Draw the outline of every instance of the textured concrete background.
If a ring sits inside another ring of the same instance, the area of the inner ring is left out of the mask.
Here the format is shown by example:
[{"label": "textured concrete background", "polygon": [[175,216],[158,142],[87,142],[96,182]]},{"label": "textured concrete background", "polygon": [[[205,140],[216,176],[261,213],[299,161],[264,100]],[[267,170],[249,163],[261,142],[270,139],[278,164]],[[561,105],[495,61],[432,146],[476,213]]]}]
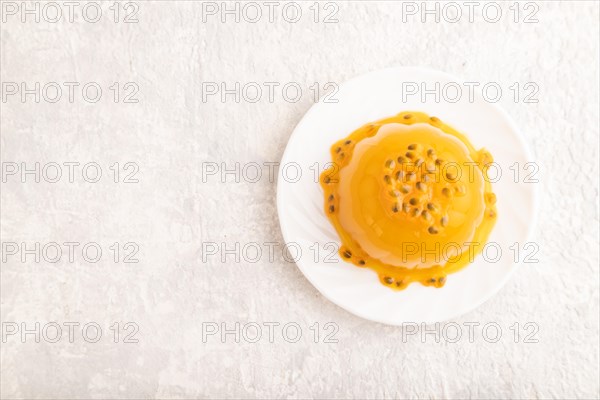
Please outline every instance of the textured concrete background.
[{"label": "textured concrete background", "polygon": [[[66,252],[56,264],[24,253],[25,262],[4,247],[1,274],[1,318],[3,325],[1,392],[3,398],[483,398],[599,398],[598,321],[598,102],[599,7],[597,2],[537,2],[536,23],[522,23],[536,9],[521,3],[517,24],[507,2],[502,6],[503,18],[495,24],[484,20],[480,4],[471,23],[465,15],[457,24],[404,14],[401,2],[338,3],[337,24],[321,22],[335,7],[321,4],[318,24],[306,2],[299,23],[286,22],[279,7],[270,23],[266,6],[257,24],[204,14],[200,1],[138,2],[137,23],[123,24],[125,3],[120,3],[119,23],[114,23],[113,1],[102,3],[102,18],[96,24],[84,21],[80,4],[73,22],[24,21],[5,12],[1,30],[1,82],[80,83],[72,103],[64,96],[56,103],[11,95],[1,106],[1,156],[4,166],[73,162],[98,162],[104,174],[97,184],[84,181],[78,168],[73,183],[64,175],[58,183],[34,182],[34,175],[5,175],[1,193],[1,235],[3,244],[81,242],[71,263]],[[439,343],[433,335],[366,322],[329,303],[282,254],[278,245],[273,262],[264,254],[258,263],[215,256],[203,260],[202,243],[282,242],[275,206],[276,184],[264,178],[256,183],[202,179],[202,162],[278,162],[293,128],[313,102],[310,85],[342,81],[365,72],[396,65],[424,65],[476,82],[498,82],[505,90],[500,103],[519,125],[540,164],[540,223],[533,239],[539,244],[538,263],[524,264],[499,294],[474,311],[454,321],[463,334],[454,344],[456,325],[441,325]],[[202,82],[296,82],[305,90],[300,102],[290,103],[277,92],[274,101],[202,101]],[[538,103],[514,102],[509,86],[533,81],[539,86]],[[112,83],[137,83],[139,103],[114,102]],[[104,89],[97,104],[82,100],[80,87],[94,81]],[[232,330],[240,323],[239,344],[233,334],[202,337],[212,322]],[[82,258],[82,245],[97,242],[104,253],[95,264]],[[136,163],[138,183],[123,183],[126,162]],[[138,245],[137,263],[123,263],[128,241]],[[93,327],[81,334],[85,323],[98,323],[103,333],[95,344]],[[294,344],[294,328],[282,334],[283,325],[293,321],[303,332]],[[32,333],[21,338],[21,328],[33,329],[40,322],[40,343]],[[494,328],[484,334],[483,325],[502,328],[502,336],[493,344]],[[54,344],[55,328],[51,321],[62,326],[62,337]],[[265,322],[279,323],[271,340]],[[255,325],[262,324],[262,337],[254,344]],[[65,323],[78,323],[71,341]],[[118,183],[114,183],[114,162],[120,162]],[[469,339],[468,323],[480,324]],[[118,263],[114,259],[114,242],[119,242]]]}]

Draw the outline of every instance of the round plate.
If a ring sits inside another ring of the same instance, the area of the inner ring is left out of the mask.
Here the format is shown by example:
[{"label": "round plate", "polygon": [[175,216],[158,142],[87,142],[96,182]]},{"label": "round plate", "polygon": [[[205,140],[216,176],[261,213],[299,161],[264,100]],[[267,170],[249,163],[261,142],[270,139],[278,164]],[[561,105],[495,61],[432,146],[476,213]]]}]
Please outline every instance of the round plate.
[{"label": "round plate", "polygon": [[[454,318],[475,308],[499,291],[525,256],[535,254],[535,245],[527,245],[529,234],[533,230],[536,204],[535,165],[527,165],[531,160],[530,154],[513,121],[497,106],[485,100],[475,92],[475,99],[469,99],[467,88],[457,79],[442,72],[420,68],[391,68],[362,75],[341,85],[337,93],[314,105],[295,128],[282,158],[278,180],[277,206],[283,236],[293,258],[304,275],[326,298],[350,312],[365,319],[393,325],[408,323],[433,323]],[[323,192],[318,182],[318,175],[331,162],[329,151],[332,144],[368,122],[394,115],[403,111],[421,111],[440,119],[466,135],[477,149],[484,147],[490,151],[502,175],[491,185],[497,196],[498,219],[483,253],[478,255],[472,263],[459,272],[449,275],[444,288],[425,287],[415,282],[403,291],[394,291],[382,285],[374,271],[357,267],[342,260],[337,253],[340,243],[336,232],[324,213]],[[453,103],[427,95],[423,102],[420,94],[402,96],[403,90],[414,88],[413,82],[428,89],[434,88],[437,82],[443,88],[447,82],[456,82],[464,88],[461,98]]]}]

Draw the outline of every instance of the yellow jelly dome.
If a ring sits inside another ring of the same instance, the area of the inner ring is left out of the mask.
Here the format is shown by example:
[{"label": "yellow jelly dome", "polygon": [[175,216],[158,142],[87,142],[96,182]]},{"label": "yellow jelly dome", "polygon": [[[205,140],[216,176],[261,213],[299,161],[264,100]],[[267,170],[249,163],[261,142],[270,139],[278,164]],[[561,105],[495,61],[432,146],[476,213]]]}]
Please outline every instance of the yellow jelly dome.
[{"label": "yellow jelly dome", "polygon": [[475,149],[466,137],[438,119],[421,112],[403,112],[395,116],[366,124],[332,146],[331,153],[333,164],[321,174],[320,180],[325,196],[325,212],[341,238],[340,256],[359,267],[367,267],[377,272],[383,285],[399,290],[416,281],[428,286],[442,287],[448,274],[455,272],[469,264],[485,244],[497,218],[495,204],[496,199],[486,174],[487,165],[494,161],[488,151]]}]

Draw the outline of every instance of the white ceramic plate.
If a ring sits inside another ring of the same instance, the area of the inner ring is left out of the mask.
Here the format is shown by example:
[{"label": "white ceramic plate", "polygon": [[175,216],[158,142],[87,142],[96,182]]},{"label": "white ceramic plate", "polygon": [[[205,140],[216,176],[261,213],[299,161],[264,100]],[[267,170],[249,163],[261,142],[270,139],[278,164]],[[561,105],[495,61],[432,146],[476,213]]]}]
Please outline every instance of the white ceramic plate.
[{"label": "white ceramic plate", "polygon": [[[326,298],[350,312],[366,319],[392,325],[407,323],[433,323],[454,318],[477,307],[498,291],[507,281],[516,268],[515,255],[519,247],[518,259],[535,252],[535,248],[526,244],[535,222],[536,208],[535,184],[522,182],[527,172],[523,167],[531,158],[514,122],[499,107],[486,101],[476,93],[474,101],[470,101],[465,90],[459,101],[452,103],[441,100],[436,103],[433,95],[427,96],[424,103],[418,95],[402,97],[403,82],[424,82],[427,88],[433,88],[438,81],[442,87],[449,82],[464,82],[442,72],[420,68],[391,68],[362,75],[343,84],[334,96],[338,103],[319,102],[310,109],[294,130],[282,159],[278,181],[277,205],[283,236],[302,273]],[[476,148],[487,147],[501,168],[502,177],[492,185],[497,197],[498,220],[486,247],[486,257],[480,254],[473,263],[457,273],[449,275],[444,288],[436,289],[415,283],[402,291],[394,291],[380,284],[374,271],[357,267],[340,259],[337,253],[339,238],[323,212],[323,192],[316,178],[330,160],[329,151],[331,145],[365,123],[396,114],[402,111],[421,111],[437,117],[467,135]],[[519,182],[515,182],[513,170],[508,168],[517,162],[520,167]],[[499,247],[501,256],[495,255]]]}]

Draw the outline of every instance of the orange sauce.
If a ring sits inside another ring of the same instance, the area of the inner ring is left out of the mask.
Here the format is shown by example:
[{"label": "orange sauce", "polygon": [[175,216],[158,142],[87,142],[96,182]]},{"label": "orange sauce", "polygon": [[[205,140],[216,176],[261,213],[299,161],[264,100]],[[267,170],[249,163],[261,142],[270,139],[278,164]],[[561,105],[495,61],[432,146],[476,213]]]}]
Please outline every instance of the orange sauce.
[{"label": "orange sauce", "polygon": [[419,282],[426,286],[443,287],[448,274],[456,272],[470,263],[483,247],[496,221],[496,199],[486,174],[486,165],[494,161],[489,152],[483,149],[477,151],[465,136],[435,117],[419,112],[403,112],[397,115],[364,125],[331,147],[332,166],[321,173],[320,182],[325,195],[324,210],[342,241],[339,253],[343,259],[359,267],[370,268],[378,274],[381,283],[396,290],[405,289],[411,282]]}]

